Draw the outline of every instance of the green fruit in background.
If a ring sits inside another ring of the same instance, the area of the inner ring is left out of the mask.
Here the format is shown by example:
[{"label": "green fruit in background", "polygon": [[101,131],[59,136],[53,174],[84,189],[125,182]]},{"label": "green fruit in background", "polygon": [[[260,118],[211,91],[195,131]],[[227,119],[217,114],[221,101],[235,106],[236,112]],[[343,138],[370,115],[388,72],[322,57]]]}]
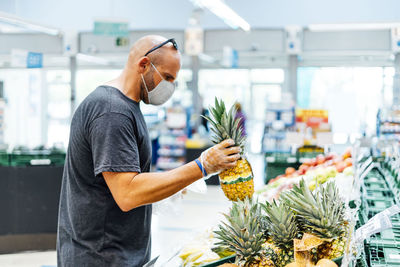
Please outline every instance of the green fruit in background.
[{"label": "green fruit in background", "polygon": [[343,170],[343,174],[347,176],[354,176],[354,168],[352,167],[348,167]]}]

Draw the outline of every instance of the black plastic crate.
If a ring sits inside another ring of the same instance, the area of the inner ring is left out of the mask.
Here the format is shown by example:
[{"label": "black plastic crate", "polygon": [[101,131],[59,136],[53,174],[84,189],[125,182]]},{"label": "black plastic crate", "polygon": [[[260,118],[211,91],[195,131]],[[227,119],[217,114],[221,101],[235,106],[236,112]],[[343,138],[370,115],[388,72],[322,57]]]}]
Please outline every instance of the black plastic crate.
[{"label": "black plastic crate", "polygon": [[365,252],[368,254],[369,262],[369,266],[374,267],[382,267],[386,266],[389,267],[400,266],[400,247],[387,247],[377,244],[369,244],[369,249]]}]

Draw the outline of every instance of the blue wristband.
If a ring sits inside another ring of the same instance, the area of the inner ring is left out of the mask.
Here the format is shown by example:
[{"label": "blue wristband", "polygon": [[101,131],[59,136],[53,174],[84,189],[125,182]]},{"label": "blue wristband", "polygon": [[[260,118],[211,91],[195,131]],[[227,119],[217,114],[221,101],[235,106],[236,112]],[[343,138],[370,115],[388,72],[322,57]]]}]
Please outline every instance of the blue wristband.
[{"label": "blue wristband", "polygon": [[198,166],[202,172],[203,175],[206,176],[207,176],[207,174],[201,163],[198,159],[195,159],[195,161]]}]

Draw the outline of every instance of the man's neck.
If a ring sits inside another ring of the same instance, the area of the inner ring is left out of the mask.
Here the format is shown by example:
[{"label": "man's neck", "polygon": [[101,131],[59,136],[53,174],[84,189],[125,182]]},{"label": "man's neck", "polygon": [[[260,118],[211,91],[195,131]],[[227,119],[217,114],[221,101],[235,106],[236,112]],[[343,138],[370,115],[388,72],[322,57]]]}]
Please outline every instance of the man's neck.
[{"label": "man's neck", "polygon": [[140,102],[140,84],[136,83],[137,79],[135,79],[131,76],[126,74],[125,70],[124,70],[119,77],[106,83],[105,84],[116,88],[129,98],[137,102]]}]

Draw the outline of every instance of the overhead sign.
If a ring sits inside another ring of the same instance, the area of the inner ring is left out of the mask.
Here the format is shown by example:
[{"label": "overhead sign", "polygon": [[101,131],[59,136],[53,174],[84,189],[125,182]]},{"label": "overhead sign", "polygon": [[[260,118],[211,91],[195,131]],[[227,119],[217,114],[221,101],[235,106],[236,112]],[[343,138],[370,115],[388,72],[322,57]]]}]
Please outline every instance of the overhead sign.
[{"label": "overhead sign", "polygon": [[93,33],[97,35],[104,35],[118,37],[125,37],[129,36],[129,23],[126,21],[100,20],[96,20],[94,23],[94,28]]},{"label": "overhead sign", "polygon": [[30,52],[25,50],[17,49],[12,49],[11,54],[11,66],[13,67],[28,68],[42,68],[43,66],[43,54],[41,53]]},{"label": "overhead sign", "polygon": [[43,66],[43,54],[41,53],[28,52],[27,59],[27,68],[42,68]]}]

